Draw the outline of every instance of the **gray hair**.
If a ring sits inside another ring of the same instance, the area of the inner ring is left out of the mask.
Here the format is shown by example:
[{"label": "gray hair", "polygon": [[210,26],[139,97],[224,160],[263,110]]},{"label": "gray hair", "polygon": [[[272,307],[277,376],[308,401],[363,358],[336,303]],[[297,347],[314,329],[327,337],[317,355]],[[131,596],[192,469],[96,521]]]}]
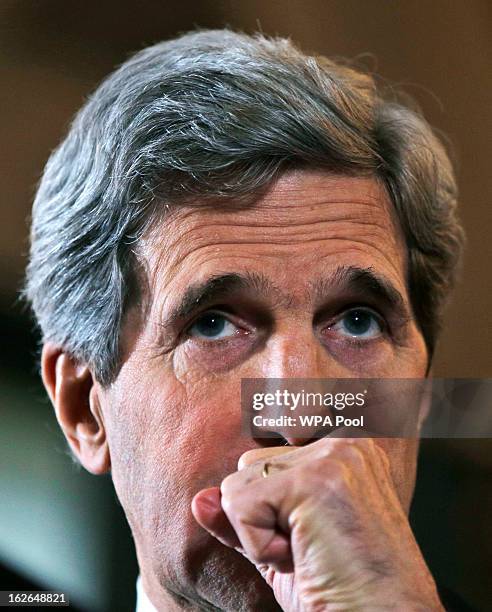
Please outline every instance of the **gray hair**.
[{"label": "gray hair", "polygon": [[408,286],[415,317],[432,356],[444,304],[452,287],[464,237],[455,213],[457,193],[452,168],[443,147],[421,115],[378,90],[374,78],[343,63],[304,54],[288,40],[221,30],[195,32],[146,48],[127,61],[101,84],[77,115],[65,139],[53,153],[46,166],[33,206],[30,257],[23,294],[33,307],[44,341],[52,341],[92,369],[97,380],[106,385],[113,381],[119,369],[119,333],[124,316],[134,296],[136,258],[132,248],[165,205],[197,197],[245,198],[257,193],[288,167],[307,167],[354,175],[375,175],[384,181],[403,229],[408,251]]}]

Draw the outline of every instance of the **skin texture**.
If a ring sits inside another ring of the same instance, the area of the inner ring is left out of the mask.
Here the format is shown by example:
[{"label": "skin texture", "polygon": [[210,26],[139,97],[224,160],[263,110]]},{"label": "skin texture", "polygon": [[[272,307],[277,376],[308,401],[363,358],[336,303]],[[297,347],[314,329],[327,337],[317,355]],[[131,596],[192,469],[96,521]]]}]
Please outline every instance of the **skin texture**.
[{"label": "skin texture", "polygon": [[[128,313],[122,331],[123,364],[114,384],[102,389],[86,366],[75,363],[61,348],[47,342],[43,351],[43,379],[71,448],[88,471],[98,474],[109,470],[134,535],[145,591],[158,610],[301,610],[358,609],[380,609],[381,602],[390,609],[440,609],[431,578],[412,535],[406,518],[414,486],[417,445],[413,440],[388,439],[296,440],[249,438],[241,434],[240,378],[423,377],[427,371],[427,353],[422,336],[412,316],[406,284],[406,259],[404,243],[385,190],[375,179],[350,177],[305,170],[286,173],[251,207],[185,206],[171,211],[165,220],[154,227],[139,248],[148,273],[145,316],[137,306]],[[355,304],[380,309],[366,293],[331,283],[336,270],[352,266],[370,270],[387,279],[403,297],[400,307],[383,311],[386,328],[367,340],[356,340],[345,333],[340,322],[344,309]],[[213,275],[248,274],[253,286],[233,288],[210,303],[198,303],[196,312],[171,316],[185,290]],[[196,319],[212,308],[229,321],[222,339],[204,339],[196,334]],[[266,456],[279,463],[266,480],[260,473]],[[347,515],[364,528],[351,530]]]}]

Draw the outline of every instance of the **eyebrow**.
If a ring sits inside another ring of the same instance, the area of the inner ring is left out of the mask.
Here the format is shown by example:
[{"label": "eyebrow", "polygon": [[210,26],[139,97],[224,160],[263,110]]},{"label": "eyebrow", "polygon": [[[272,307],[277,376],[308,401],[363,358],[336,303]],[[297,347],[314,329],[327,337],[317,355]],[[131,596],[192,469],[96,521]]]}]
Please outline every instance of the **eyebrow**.
[{"label": "eyebrow", "polygon": [[372,267],[364,268],[356,266],[339,266],[331,278],[327,279],[322,279],[314,283],[314,291],[315,299],[319,301],[326,299],[326,295],[335,288],[343,288],[368,295],[390,308],[400,310],[403,314],[408,314],[406,304],[402,295],[388,278],[374,271]]},{"label": "eyebrow", "polygon": [[171,312],[164,325],[172,324],[174,321],[188,318],[198,309],[203,306],[221,299],[234,292],[247,291],[263,296],[270,294],[275,289],[273,285],[263,274],[247,272],[243,274],[235,273],[230,273],[214,275],[200,283],[194,284],[188,287],[185,291],[179,303]]},{"label": "eyebrow", "polygon": [[[245,272],[247,273],[229,273],[213,275],[201,282],[189,286],[176,306],[172,308],[170,313],[162,324],[163,327],[171,326],[177,321],[189,318],[199,309],[240,291],[245,291],[264,298],[275,296],[276,300],[290,305],[293,301],[292,296],[287,295],[262,273]],[[336,289],[345,289],[358,293],[369,295],[389,308],[397,309],[407,316],[407,310],[403,296],[394,286],[389,279],[374,271],[371,267],[365,268],[354,266],[339,266],[329,278],[316,281],[311,285],[310,290],[316,302],[320,302],[326,299],[330,292]]]}]

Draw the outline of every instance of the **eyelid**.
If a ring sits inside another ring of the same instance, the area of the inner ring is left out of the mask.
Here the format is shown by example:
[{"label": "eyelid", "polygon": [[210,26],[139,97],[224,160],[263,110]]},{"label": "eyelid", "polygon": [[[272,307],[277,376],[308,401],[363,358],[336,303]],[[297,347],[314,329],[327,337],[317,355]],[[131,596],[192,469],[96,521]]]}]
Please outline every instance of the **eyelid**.
[{"label": "eyelid", "polygon": [[198,313],[185,325],[182,335],[183,336],[188,338],[192,337],[189,333],[190,329],[196,324],[199,319],[205,315],[216,314],[221,316],[225,318],[226,320],[239,329],[243,329],[245,331],[249,331],[249,329],[242,321],[238,322],[236,317],[229,310],[229,312],[223,307],[209,307],[204,309]]},{"label": "eyelid", "polygon": [[331,327],[335,324],[339,322],[346,314],[355,310],[363,311],[368,312],[374,316],[382,328],[382,332],[388,331],[389,327],[385,317],[377,310],[371,306],[358,304],[354,304],[344,308],[335,315],[332,320],[327,327]]},{"label": "eyelid", "polygon": [[[355,348],[366,348],[376,342],[386,339],[392,338],[392,334],[390,328],[385,319],[381,314],[372,307],[359,305],[354,305],[346,307],[341,311],[334,318],[324,329],[343,337],[343,342],[349,344]],[[378,332],[375,336],[366,337],[347,334],[338,331],[336,327],[342,320],[346,314],[356,310],[367,312],[373,316],[379,328]]]},{"label": "eyelid", "polygon": [[219,308],[212,307],[208,307],[197,313],[192,316],[190,320],[185,325],[185,329],[187,330],[195,324],[199,319],[205,315],[216,314],[223,316],[228,319],[229,314],[223,311]]}]

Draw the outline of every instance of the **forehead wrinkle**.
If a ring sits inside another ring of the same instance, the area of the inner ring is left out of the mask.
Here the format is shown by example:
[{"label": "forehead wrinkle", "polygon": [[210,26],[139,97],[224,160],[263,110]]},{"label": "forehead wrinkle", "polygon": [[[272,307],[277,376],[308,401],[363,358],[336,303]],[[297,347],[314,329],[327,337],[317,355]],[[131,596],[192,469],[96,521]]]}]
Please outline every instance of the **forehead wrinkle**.
[{"label": "forehead wrinkle", "polygon": [[[349,220],[360,212],[357,207],[363,208],[363,215],[367,216],[368,208],[380,214],[371,214],[367,223],[377,223],[383,212],[388,220],[393,221],[394,215],[393,206],[385,188],[376,178],[372,178],[373,184],[369,184],[370,191],[362,197],[350,194],[350,190],[336,185],[335,192],[341,192],[342,196],[318,197],[316,180],[306,188],[297,188],[288,183],[286,187],[272,189],[264,196],[246,207],[224,202],[182,205],[172,208],[161,220],[169,226],[175,223],[179,224],[180,234],[177,240],[184,239],[188,234],[206,227],[239,227],[265,225],[262,216],[269,220],[277,212],[288,212],[291,217],[293,207],[304,212],[312,212],[314,207],[338,205],[351,205],[352,211],[347,207],[341,211],[337,210],[333,218],[326,216],[327,210],[323,211],[320,221]],[[310,221],[304,220],[302,224],[292,217],[283,222],[279,219],[275,219],[274,227],[308,225],[316,223],[317,219]],[[147,243],[162,239],[162,223],[158,223],[148,230]],[[302,201],[285,204],[286,200],[282,195],[301,195]],[[360,177],[351,177],[351,181],[368,183],[368,179]],[[338,177],[322,174],[322,178],[327,179],[329,183]],[[310,189],[315,192],[308,202],[306,196],[311,196]],[[186,221],[192,217],[191,227]],[[374,196],[371,191],[378,191]],[[316,178],[317,173],[311,172]],[[175,246],[171,243],[167,246]]]},{"label": "forehead wrinkle", "polygon": [[[355,227],[360,238],[373,236],[377,241],[382,234],[387,242],[391,242],[393,246],[398,246],[398,237],[389,223],[375,219],[366,221],[355,218],[343,217],[332,222],[336,224],[336,228],[324,227],[333,221],[324,219],[301,223],[292,224],[288,232],[277,232],[280,226],[276,224],[271,225],[246,223],[206,223],[200,224],[183,232],[174,233],[170,242],[164,237],[161,252],[161,257],[175,253],[183,252],[183,258],[201,248],[215,247],[233,245],[252,245],[264,243],[289,245],[290,243],[321,241],[340,237],[336,234],[329,235],[332,231],[341,232],[347,229],[346,225],[352,226],[351,235],[355,235]],[[234,233],[234,228],[246,227],[251,229],[251,233],[240,235]],[[323,226],[314,237],[312,231],[304,232],[307,228],[311,229],[315,225]],[[273,235],[254,233],[258,226],[266,232],[271,231]],[[226,228],[231,231],[212,233],[214,228]],[[204,227],[211,231],[207,236],[202,233]],[[327,236],[321,236],[322,230],[326,230]]]},{"label": "forehead wrinkle", "polygon": [[[352,195],[353,190],[336,182],[341,178],[318,171],[298,172],[285,173],[281,181],[277,181],[265,195],[249,206],[235,208],[233,202],[222,208],[219,202],[214,206],[210,204],[173,207],[154,227],[150,228],[145,241],[147,245],[155,247],[166,247],[162,251],[173,251],[177,244],[191,238],[196,232],[200,233],[204,228],[208,230],[237,227],[248,227],[255,228],[259,226],[276,228],[293,226],[296,230],[300,227],[308,227],[322,221],[355,222],[387,228],[381,216],[394,226],[395,216],[392,204],[386,189],[377,178],[353,177],[348,179],[357,186],[363,185],[366,190],[362,197],[356,193]],[[341,204],[351,205],[351,209],[336,210],[334,217],[325,210],[320,213],[314,209],[328,204],[328,208]],[[311,217],[318,212],[318,219],[307,219],[305,214],[301,222],[292,216],[293,205],[303,213],[307,213]],[[284,205],[285,199],[278,195],[302,195],[302,201]],[[323,192],[329,190],[330,185],[334,185],[334,193],[320,198],[318,182],[325,181]],[[275,223],[271,223],[271,217],[283,216],[274,213],[288,212],[290,218],[284,219],[275,218]],[[307,187],[297,187],[298,176],[306,178]],[[356,218],[361,216],[361,211],[366,219]],[[367,214],[372,208],[373,214]],[[357,210],[358,205],[363,211]]]},{"label": "forehead wrinkle", "polygon": [[[319,237],[308,239],[304,237],[302,241],[307,244],[313,242],[323,242],[327,240],[335,242],[349,242],[351,250],[359,251],[363,256],[367,257],[369,248],[377,252],[383,260],[393,271],[398,281],[397,285],[406,290],[406,284],[398,265],[402,257],[388,257],[388,249],[382,249],[377,240],[364,240],[363,236],[358,239],[336,235],[329,238],[320,239]],[[286,293],[271,281],[265,282],[265,277],[259,274],[250,273],[250,287],[259,294],[264,296],[268,292],[268,302],[273,306],[280,308],[290,308],[301,302],[306,296],[300,293]],[[158,291],[166,293],[166,288],[177,279],[173,271],[186,259],[190,257],[200,259],[203,255],[200,251],[214,246],[207,245],[187,252],[167,270],[167,278]],[[224,274],[238,271],[221,267],[220,262],[220,253],[213,253],[211,259],[209,254],[201,266],[195,263],[192,268],[201,267],[216,258],[219,262],[218,268],[214,269],[214,276],[220,273]],[[150,286],[154,295],[161,281],[158,272],[159,264],[157,264],[152,273]],[[268,243],[288,248],[292,242],[275,240]],[[253,241],[249,240],[241,243],[243,246],[257,244],[264,244],[268,246],[263,240]],[[238,240],[223,242],[215,243],[224,246],[229,245],[234,247],[238,245]],[[247,260],[251,258],[251,254],[245,253],[241,257]],[[169,302],[167,296],[162,302],[162,308]],[[159,253],[156,261],[161,261],[164,253]],[[242,254],[235,252],[233,257],[237,260]],[[335,254],[331,252],[322,257],[331,257]],[[398,248],[395,254],[400,255]],[[382,267],[378,264],[376,270]]]},{"label": "forehead wrinkle", "polygon": [[[294,206],[303,207],[317,205],[331,205],[335,204],[348,205],[358,205],[369,208],[384,208],[388,209],[392,207],[392,201],[384,183],[377,177],[357,177],[337,176],[328,177],[324,174],[321,181],[306,179],[305,184],[301,186],[283,181],[278,183],[261,198],[254,203],[253,207],[258,210],[269,208],[273,206],[278,209],[290,209]],[[360,193],[361,188],[365,193]]]},{"label": "forehead wrinkle", "polygon": [[[382,191],[386,191],[385,184],[378,176],[373,174],[357,175],[330,172],[324,169],[304,168],[293,169],[288,170],[280,174],[270,187],[259,199],[260,201],[284,192],[305,194],[311,191],[317,191],[322,184],[324,191],[337,194],[337,197],[349,195],[351,198],[354,185],[358,187],[362,186],[367,197],[378,197],[372,195]],[[350,182],[350,188],[347,187],[347,182]]]},{"label": "forehead wrinkle", "polygon": [[[334,200],[330,203],[321,201],[305,202],[294,205],[302,219],[293,214],[293,205],[285,206],[270,202],[267,206],[253,206],[245,210],[195,209],[191,210],[192,222],[189,226],[186,222],[191,215],[187,213],[182,221],[177,217],[169,221],[180,224],[180,235],[178,239],[184,238],[187,234],[204,229],[238,228],[279,227],[294,228],[314,225],[324,222],[334,222],[353,221],[368,225],[372,224],[384,227],[392,225],[393,219],[387,207],[380,201],[368,202],[349,200],[345,202]],[[343,204],[351,204],[350,208],[336,209],[335,213],[329,210],[318,210],[326,203],[334,205]],[[371,211],[368,215],[367,208]],[[287,213],[286,219],[283,213]]]},{"label": "forehead wrinkle", "polygon": [[[324,216],[313,219],[307,219],[300,221],[296,219],[292,219],[288,222],[280,223],[272,219],[271,215],[265,217],[265,221],[261,220],[257,216],[247,220],[236,219],[220,221],[221,220],[211,220],[207,222],[199,223],[194,226],[181,231],[175,235],[174,240],[167,245],[171,247],[182,241],[191,234],[196,233],[201,237],[200,233],[205,228],[210,231],[218,230],[210,238],[220,238],[222,229],[230,230],[231,237],[235,228],[245,228],[254,231],[259,228],[267,230],[272,230],[276,231],[280,228],[285,228],[289,231],[293,232],[318,225],[329,224],[354,224],[369,228],[372,227],[385,232],[389,230],[394,230],[390,217],[385,217],[381,219],[381,215],[370,217],[365,219],[358,216],[354,210],[349,214],[341,215],[331,218]],[[241,236],[233,236],[240,240]]]},{"label": "forehead wrinkle", "polygon": [[[287,201],[288,197],[278,201],[275,200],[256,205],[249,210],[243,211],[246,214],[251,211],[261,215],[270,216],[279,213],[287,213],[291,215],[293,211],[305,212],[305,209],[321,208],[324,216],[328,215],[336,206],[337,210],[334,219],[340,219],[340,206],[343,212],[348,211],[356,213],[371,214],[375,211],[381,212],[386,209],[381,199],[375,199],[370,201],[354,199],[345,199],[335,198],[331,200],[319,199],[306,200],[303,195],[303,201]],[[289,225],[292,221],[287,221],[285,225]]]},{"label": "forehead wrinkle", "polygon": [[[349,251],[355,251],[366,257],[370,255],[374,261],[374,254],[369,252],[367,247],[375,251],[380,257],[386,266],[394,273],[395,277],[394,282],[407,290],[405,272],[406,258],[404,253],[400,253],[398,248],[395,252],[381,248],[377,242],[368,242],[361,239],[348,238],[341,236],[337,236],[330,239],[336,242],[347,242],[351,245]],[[381,266],[373,266],[373,264],[368,264],[377,271]],[[331,253],[325,256],[327,257],[331,257]],[[321,255],[323,260],[326,257]],[[397,255],[392,258],[391,255]]]},{"label": "forehead wrinkle", "polygon": [[[270,244],[289,247],[293,242],[314,243],[321,238],[303,234],[302,229],[311,228],[320,223],[337,223],[334,229],[338,233],[320,239],[334,241],[341,240],[368,246],[376,250],[401,277],[401,272],[395,265],[395,257],[388,257],[387,251],[378,246],[380,242],[387,245],[390,239],[400,258],[406,256],[406,248],[401,254],[398,243],[399,224],[395,225],[395,214],[386,189],[377,183],[370,184],[370,192],[361,198],[359,194],[350,195],[350,189],[335,186],[334,193],[319,199],[316,180],[307,188],[296,188],[289,184],[281,189],[274,189],[249,208],[235,210],[229,207],[226,211],[215,208],[195,206],[175,208],[157,225],[150,230],[146,244],[147,258],[152,262],[150,266],[150,286],[155,290],[159,280],[159,271],[166,267],[167,285],[173,280],[173,272],[191,255],[198,254],[203,249],[219,249],[223,246]],[[234,240],[222,234],[225,227],[232,234],[234,228],[261,228],[273,231],[273,236],[260,235],[256,240],[251,236],[234,236]],[[326,209],[320,219],[309,219],[309,215],[321,216],[318,210],[312,210],[324,204],[328,210],[334,204],[351,204],[351,210],[345,209],[332,216]],[[278,195],[302,195],[302,202],[292,202],[286,206]],[[301,222],[291,215],[294,203],[301,212],[308,211],[308,218],[304,217]],[[288,233],[297,240],[289,240],[287,236],[278,236],[277,232],[280,227],[293,229]],[[340,235],[346,223],[353,226],[350,237]],[[284,216],[274,213],[288,211],[291,218],[286,220],[276,218]],[[276,220],[272,225],[272,213]],[[367,255],[363,247],[360,252]],[[359,231],[354,231],[358,225]]]}]

